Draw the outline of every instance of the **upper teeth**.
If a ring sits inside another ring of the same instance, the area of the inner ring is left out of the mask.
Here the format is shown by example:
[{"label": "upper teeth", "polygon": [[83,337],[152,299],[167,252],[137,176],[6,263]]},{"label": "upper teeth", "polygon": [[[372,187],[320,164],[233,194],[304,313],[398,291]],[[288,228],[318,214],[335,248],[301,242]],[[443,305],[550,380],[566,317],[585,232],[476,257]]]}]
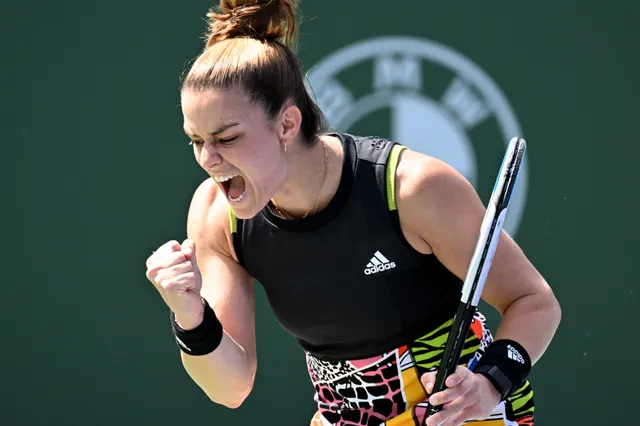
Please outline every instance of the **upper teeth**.
[{"label": "upper teeth", "polygon": [[214,176],[213,178],[215,181],[220,183],[225,182],[233,178],[238,175],[228,175],[224,176]]}]

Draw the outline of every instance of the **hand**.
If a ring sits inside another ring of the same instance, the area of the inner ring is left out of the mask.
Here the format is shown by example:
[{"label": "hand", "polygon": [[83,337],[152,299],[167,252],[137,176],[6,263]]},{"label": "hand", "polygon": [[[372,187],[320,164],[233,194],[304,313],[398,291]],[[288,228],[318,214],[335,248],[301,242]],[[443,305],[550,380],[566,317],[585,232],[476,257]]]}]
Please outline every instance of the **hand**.
[{"label": "hand", "polygon": [[[429,396],[429,404],[437,406],[447,404],[442,410],[427,419],[427,426],[457,426],[468,420],[475,419],[482,419],[488,417],[500,402],[501,396],[497,390],[486,377],[472,372],[464,366],[458,366],[453,374],[448,377],[445,382],[447,389]],[[437,371],[425,373],[420,379],[428,394],[432,393],[435,382]]]},{"label": "hand", "polygon": [[171,311],[175,314],[176,321],[180,327],[186,330],[195,328],[202,322],[204,314],[204,308],[200,294],[202,283],[201,275],[196,262],[194,241],[185,240],[182,245],[175,241],[169,241],[156,250],[147,260],[146,264],[147,268],[146,276],[154,285]]}]

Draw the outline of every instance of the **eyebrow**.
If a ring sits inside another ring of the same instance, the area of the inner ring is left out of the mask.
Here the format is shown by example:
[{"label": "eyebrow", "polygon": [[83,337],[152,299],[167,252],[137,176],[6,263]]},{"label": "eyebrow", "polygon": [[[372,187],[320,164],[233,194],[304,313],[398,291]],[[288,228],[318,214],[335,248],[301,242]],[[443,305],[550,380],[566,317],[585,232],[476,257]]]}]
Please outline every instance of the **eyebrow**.
[{"label": "eyebrow", "polygon": [[[220,127],[212,132],[209,133],[210,136],[216,136],[228,129],[235,126],[239,125],[239,123],[235,122],[233,123],[225,124]],[[183,129],[185,133],[189,136],[194,136],[194,135],[190,133],[187,129]]]},{"label": "eyebrow", "polygon": [[209,135],[214,136],[216,136],[221,133],[230,128],[238,125],[240,123],[235,122],[235,123],[226,124],[222,126],[218,129],[214,131],[209,133]]}]

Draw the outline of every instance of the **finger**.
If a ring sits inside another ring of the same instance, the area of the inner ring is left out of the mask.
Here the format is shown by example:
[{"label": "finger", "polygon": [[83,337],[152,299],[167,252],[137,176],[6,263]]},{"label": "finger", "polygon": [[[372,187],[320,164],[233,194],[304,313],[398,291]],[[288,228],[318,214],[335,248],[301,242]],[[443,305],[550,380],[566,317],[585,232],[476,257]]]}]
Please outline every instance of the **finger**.
[{"label": "finger", "polygon": [[436,374],[437,376],[437,371],[431,371],[433,372],[428,372],[423,374],[421,377],[421,381],[424,387],[427,394],[431,394],[433,392],[433,388],[435,384]]},{"label": "finger", "polygon": [[190,239],[186,239],[182,244],[181,246],[181,250],[187,258],[187,259],[191,260],[195,260],[195,243],[194,241]]},{"label": "finger", "polygon": [[179,264],[184,263],[191,264],[186,259],[182,252],[178,251],[165,256],[160,258],[156,258],[151,261],[148,267],[146,274],[147,278],[153,282],[156,278],[159,272],[163,270]]},{"label": "finger", "polygon": [[194,290],[195,284],[195,273],[192,271],[188,271],[180,275],[160,276],[157,281],[157,288],[163,292],[170,293],[176,293],[181,294],[190,289]]},{"label": "finger", "polygon": [[[435,426],[440,425],[447,421],[449,421],[457,416],[467,407],[468,401],[463,397],[455,399],[445,406],[442,410],[430,417],[427,422],[427,426]],[[434,405],[440,405],[438,404],[431,404]]]},{"label": "finger", "polygon": [[154,259],[151,263],[151,269],[161,269],[168,268],[181,263],[189,262],[181,251],[177,251]]},{"label": "finger", "polygon": [[172,266],[168,268],[160,269],[156,275],[154,280],[156,284],[161,285],[165,281],[173,279],[183,274],[194,271],[193,265],[190,262],[186,261],[185,262]]},{"label": "finger", "polygon": [[475,418],[471,409],[472,408],[468,407],[463,409],[456,415],[451,418],[441,426],[458,426],[462,425],[465,421],[470,420]]},{"label": "finger", "polygon": [[169,290],[175,291],[181,294],[186,292],[190,290],[195,290],[195,273],[192,271],[190,271],[176,277],[172,281],[172,288]]},{"label": "finger", "polygon": [[454,386],[446,389],[440,392],[433,394],[429,399],[429,403],[436,406],[445,404],[450,402],[465,395],[469,390],[464,386]]},{"label": "finger", "polygon": [[193,271],[189,271],[176,277],[176,281],[181,287],[184,291],[191,290],[198,290],[195,288],[196,280],[196,275]]},{"label": "finger", "polygon": [[152,262],[158,257],[162,257],[170,253],[180,250],[180,245],[176,240],[172,240],[167,242],[154,251],[151,256],[149,256],[146,263],[148,268]]},{"label": "finger", "polygon": [[172,240],[167,242],[158,248],[155,252],[155,254],[162,256],[163,255],[180,250],[180,246],[179,242],[175,240]]},{"label": "finger", "polygon": [[446,378],[445,385],[448,387],[454,387],[458,386],[469,376],[470,370],[463,366],[457,366],[455,372]]}]

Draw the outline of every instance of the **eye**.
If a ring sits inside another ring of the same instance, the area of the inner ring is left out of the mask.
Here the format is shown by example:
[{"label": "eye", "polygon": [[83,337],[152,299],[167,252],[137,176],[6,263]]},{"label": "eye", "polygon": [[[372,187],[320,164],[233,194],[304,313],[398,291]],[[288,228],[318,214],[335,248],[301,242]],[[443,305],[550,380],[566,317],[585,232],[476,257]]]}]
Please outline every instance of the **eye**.
[{"label": "eye", "polygon": [[233,136],[235,137],[225,138],[218,138],[217,140],[220,144],[227,145],[233,143],[237,138],[237,136]]},{"label": "eye", "polygon": [[199,140],[190,140],[189,143],[189,145],[194,145],[199,147],[199,146],[203,145],[204,142]]}]

